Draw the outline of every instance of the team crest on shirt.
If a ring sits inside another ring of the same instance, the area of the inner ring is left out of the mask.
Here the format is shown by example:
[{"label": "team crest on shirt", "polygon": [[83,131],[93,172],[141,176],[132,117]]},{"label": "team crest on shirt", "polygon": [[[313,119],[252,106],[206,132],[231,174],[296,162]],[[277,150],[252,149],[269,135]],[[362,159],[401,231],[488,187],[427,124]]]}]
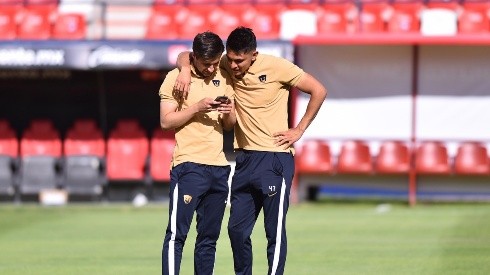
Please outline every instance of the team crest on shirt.
[{"label": "team crest on shirt", "polygon": [[266,75],[260,75],[259,78],[260,82],[265,83],[266,81]]},{"label": "team crest on shirt", "polygon": [[214,85],[214,86],[219,87],[220,83],[220,80],[212,80],[212,81]]},{"label": "team crest on shirt", "polygon": [[192,198],[193,197],[189,195],[185,195],[183,196],[184,202],[185,204],[189,204],[191,202]]}]

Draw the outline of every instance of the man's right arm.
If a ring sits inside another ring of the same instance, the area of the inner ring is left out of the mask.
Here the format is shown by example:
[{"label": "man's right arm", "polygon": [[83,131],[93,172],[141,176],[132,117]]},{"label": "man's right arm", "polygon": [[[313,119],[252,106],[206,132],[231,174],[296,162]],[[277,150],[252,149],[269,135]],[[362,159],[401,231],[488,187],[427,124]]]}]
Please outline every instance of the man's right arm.
[{"label": "man's right arm", "polygon": [[180,92],[181,97],[186,98],[190,89],[191,77],[191,62],[190,60],[191,56],[191,52],[187,51],[182,52],[178,55],[177,62],[177,66],[179,70],[179,73],[177,77],[176,81],[174,85],[174,91]]},{"label": "man's right arm", "polygon": [[210,98],[205,98],[183,110],[178,111],[178,106],[175,102],[160,101],[160,125],[163,130],[168,130],[177,128],[183,125],[189,121],[196,113],[204,113],[209,112],[214,110],[214,104],[219,103]]}]

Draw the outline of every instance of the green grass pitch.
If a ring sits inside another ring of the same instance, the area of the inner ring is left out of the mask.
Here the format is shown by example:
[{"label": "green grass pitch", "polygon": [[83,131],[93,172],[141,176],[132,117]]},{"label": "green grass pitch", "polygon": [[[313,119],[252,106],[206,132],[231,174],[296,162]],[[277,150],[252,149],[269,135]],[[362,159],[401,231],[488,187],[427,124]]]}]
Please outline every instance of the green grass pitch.
[{"label": "green grass pitch", "polygon": [[[428,204],[411,207],[401,204],[394,204],[382,207],[371,202],[327,202],[292,205],[288,215],[288,257],[285,274],[295,275],[340,274],[445,274],[490,274],[490,204]],[[168,207],[163,203],[136,208],[129,204],[75,204],[62,207],[45,207],[29,204],[22,205],[0,204],[0,275],[24,274],[71,274],[132,274],[160,274],[160,257],[162,241],[167,221]],[[226,229],[229,208],[223,223],[221,237],[218,244],[215,275],[233,275],[232,256]],[[267,273],[262,215],[256,224],[253,236],[254,256],[254,274],[262,275]],[[193,250],[195,234],[195,224],[193,224],[184,250],[181,275],[193,274]]]}]

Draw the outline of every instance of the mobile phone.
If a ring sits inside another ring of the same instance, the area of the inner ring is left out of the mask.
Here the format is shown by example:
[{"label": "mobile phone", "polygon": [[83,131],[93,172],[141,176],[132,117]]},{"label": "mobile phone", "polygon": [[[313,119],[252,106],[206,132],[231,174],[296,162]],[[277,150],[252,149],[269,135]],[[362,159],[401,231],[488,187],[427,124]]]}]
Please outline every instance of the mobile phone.
[{"label": "mobile phone", "polygon": [[228,97],[226,96],[219,96],[214,100],[217,101],[218,101],[222,103],[227,103],[228,101]]}]

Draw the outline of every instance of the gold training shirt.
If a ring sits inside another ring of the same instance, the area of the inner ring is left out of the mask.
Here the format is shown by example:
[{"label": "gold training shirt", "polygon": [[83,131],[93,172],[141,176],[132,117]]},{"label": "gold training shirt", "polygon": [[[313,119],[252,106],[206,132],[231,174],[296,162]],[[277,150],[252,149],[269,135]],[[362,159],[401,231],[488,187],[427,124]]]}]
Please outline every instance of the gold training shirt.
[{"label": "gold training shirt", "polygon": [[[242,79],[237,79],[233,77],[235,92],[235,105],[237,117],[237,123],[235,126],[235,138],[234,145],[235,149],[241,149],[262,151],[283,152],[287,152],[291,151],[275,145],[274,133],[288,130],[288,101],[289,91],[291,87],[296,85],[305,73],[301,68],[286,59],[259,53],[256,59]],[[231,70],[225,55],[219,65],[224,69]]]},{"label": "gold training shirt", "polygon": [[[204,113],[197,113],[184,125],[176,129],[176,146],[173,154],[172,167],[184,162],[191,162],[210,165],[224,166],[229,164],[223,151],[223,130],[221,122],[220,113],[215,111]],[[177,111],[184,110],[202,99],[206,97],[214,98],[225,95],[232,99],[234,94],[231,80],[227,73],[218,69],[214,75],[204,79],[197,76],[193,67],[191,66],[192,70],[190,91],[186,100],[181,100],[173,96],[173,87],[179,72],[177,68],[168,73],[160,88],[159,93],[162,102],[169,102],[177,104],[179,106]]]}]

